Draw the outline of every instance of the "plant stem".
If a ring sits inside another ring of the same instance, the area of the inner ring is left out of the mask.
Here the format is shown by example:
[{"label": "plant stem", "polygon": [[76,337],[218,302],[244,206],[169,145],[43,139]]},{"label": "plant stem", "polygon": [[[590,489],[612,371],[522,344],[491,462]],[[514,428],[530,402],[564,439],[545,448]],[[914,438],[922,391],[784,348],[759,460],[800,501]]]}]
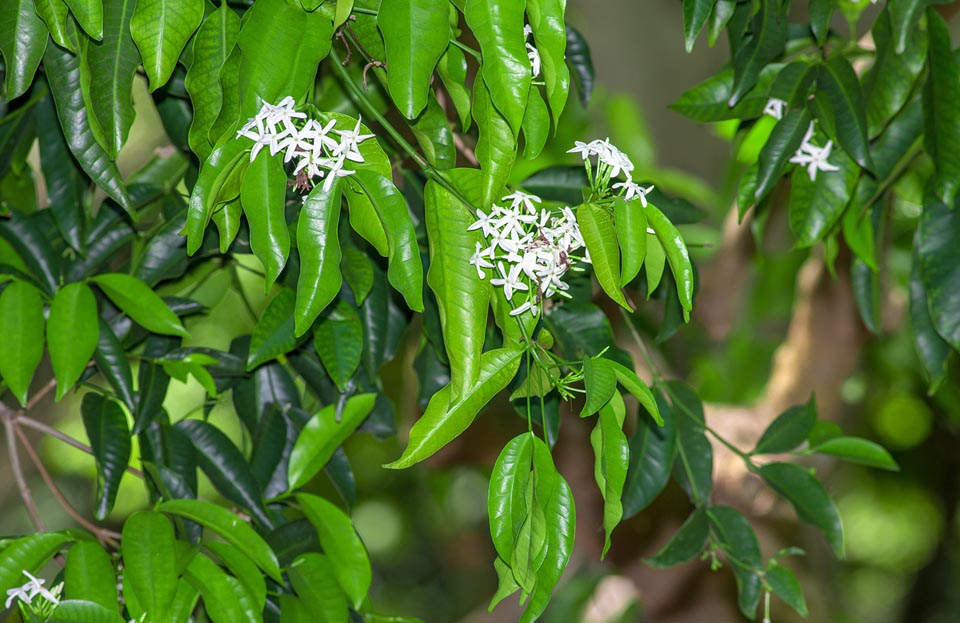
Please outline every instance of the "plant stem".
[{"label": "plant stem", "polygon": [[[28,427],[51,436],[87,454],[93,456],[92,448],[72,437],[60,431],[41,422],[27,416],[20,414],[14,419],[14,424]],[[131,466],[127,466],[126,471],[137,478],[143,479],[145,475],[141,471]]]},{"label": "plant stem", "polygon": [[7,446],[12,473],[22,500],[33,525],[37,531],[45,531],[45,525],[41,518],[22,470],[15,438],[16,427],[13,421],[14,414],[4,405],[0,405],[0,416],[3,420],[7,442]]}]

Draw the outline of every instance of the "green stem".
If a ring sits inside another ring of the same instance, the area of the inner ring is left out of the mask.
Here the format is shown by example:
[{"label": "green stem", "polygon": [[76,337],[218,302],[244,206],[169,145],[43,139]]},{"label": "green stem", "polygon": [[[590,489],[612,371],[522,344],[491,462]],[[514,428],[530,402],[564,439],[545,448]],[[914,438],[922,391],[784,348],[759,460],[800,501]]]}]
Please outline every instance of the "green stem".
[{"label": "green stem", "polygon": [[482,60],[479,52],[455,39],[451,39],[450,43],[456,47],[471,55],[479,62]]}]

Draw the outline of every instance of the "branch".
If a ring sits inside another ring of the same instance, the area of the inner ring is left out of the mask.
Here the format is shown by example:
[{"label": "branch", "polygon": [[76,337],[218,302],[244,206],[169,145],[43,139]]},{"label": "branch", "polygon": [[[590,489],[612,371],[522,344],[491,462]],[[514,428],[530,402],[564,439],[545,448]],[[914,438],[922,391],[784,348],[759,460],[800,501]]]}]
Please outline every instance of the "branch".
[{"label": "branch", "polygon": [[21,497],[32,522],[37,531],[45,531],[45,526],[42,520],[25,479],[14,437],[16,429],[13,419],[15,415],[6,405],[0,403],[0,418],[2,418],[6,434],[8,451],[11,469]]},{"label": "branch", "polygon": [[[33,419],[27,416],[20,414],[14,419],[14,424],[25,426],[49,435],[93,457],[94,453],[91,447],[68,435],[39,421]],[[127,466],[126,471],[137,478],[144,479],[143,472],[131,466]]]}]

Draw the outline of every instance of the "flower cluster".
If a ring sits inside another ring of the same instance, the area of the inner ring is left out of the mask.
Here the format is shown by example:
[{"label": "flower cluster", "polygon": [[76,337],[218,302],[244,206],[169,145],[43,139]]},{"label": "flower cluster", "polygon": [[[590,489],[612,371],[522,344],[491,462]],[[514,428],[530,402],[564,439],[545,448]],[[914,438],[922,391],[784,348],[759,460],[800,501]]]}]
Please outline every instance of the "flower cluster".
[{"label": "flower cluster", "polygon": [[[538,49],[528,41],[526,41],[525,46],[527,51],[527,55],[530,62],[532,77],[536,78],[541,72],[541,57]],[[532,28],[528,23],[524,28],[524,34],[525,38],[529,38],[532,34]]]},{"label": "flower cluster", "polygon": [[489,213],[477,210],[478,218],[467,230],[480,230],[488,242],[487,246],[476,243],[475,253],[469,262],[476,267],[480,279],[486,279],[488,269],[494,273],[490,284],[503,288],[505,296],[512,306],[515,293],[523,293],[523,302],[514,307],[509,315],[516,316],[529,312],[536,317],[543,307],[544,301],[554,295],[565,296],[569,286],[562,279],[576,260],[590,262],[585,249],[582,256],[574,255],[576,251],[585,247],[575,216],[569,206],[556,211],[536,206],[542,201],[538,196],[517,191],[502,198],[502,203],[510,202],[507,207],[493,204]]},{"label": "flower cluster", "polygon": [[[575,140],[575,146],[566,153],[579,153],[585,165],[591,186],[596,190],[602,190],[601,194],[605,193],[610,181],[623,173],[627,181],[615,183],[610,187],[614,190],[619,190],[619,194],[627,201],[638,199],[643,207],[647,207],[646,195],[653,190],[653,186],[644,188],[632,180],[631,175],[634,169],[634,165],[628,156],[609,142],[609,138],[602,140],[594,140],[588,143]],[[590,160],[594,155],[597,159],[596,171],[591,167]]]},{"label": "flower cluster", "polygon": [[789,162],[801,165],[806,168],[811,181],[815,181],[817,171],[833,172],[840,170],[837,166],[830,164],[827,160],[832,150],[832,141],[828,140],[826,144],[822,147],[818,147],[811,142],[814,135],[814,122],[811,122],[801,145],[789,161]]},{"label": "flower cluster", "polygon": [[9,608],[18,599],[28,605],[33,605],[33,600],[39,595],[47,602],[54,605],[59,604],[59,600],[58,596],[62,588],[62,584],[53,587],[52,591],[43,587],[45,580],[34,576],[26,570],[23,570],[23,574],[28,578],[28,582],[21,586],[7,590],[7,599],[4,607]]},{"label": "flower cluster", "polygon": [[264,147],[268,148],[271,156],[284,152],[284,164],[296,160],[294,171],[297,181],[296,187],[304,191],[312,188],[314,178],[325,178],[323,189],[327,193],[336,178],[352,175],[355,171],[346,168],[347,162],[364,163],[364,158],[358,148],[359,144],[375,135],[362,135],[360,119],[352,130],[336,129],[336,120],[331,120],[325,125],[296,110],[293,98],[288,96],[275,106],[265,102],[257,113],[237,133],[238,138],[244,137],[254,142],[250,157],[252,162]]}]

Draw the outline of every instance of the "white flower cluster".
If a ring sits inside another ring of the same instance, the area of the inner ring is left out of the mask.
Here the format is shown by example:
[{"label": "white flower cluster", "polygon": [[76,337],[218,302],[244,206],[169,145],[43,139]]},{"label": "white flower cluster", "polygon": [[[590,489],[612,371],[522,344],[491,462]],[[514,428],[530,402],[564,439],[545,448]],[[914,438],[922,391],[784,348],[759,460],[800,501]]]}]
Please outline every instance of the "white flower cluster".
[{"label": "white flower cluster", "polygon": [[801,165],[806,168],[811,181],[814,181],[818,170],[828,172],[839,171],[838,167],[829,163],[827,160],[832,150],[832,140],[828,140],[826,144],[822,147],[818,147],[811,143],[814,133],[814,122],[811,122],[801,145],[789,161],[789,162]]},{"label": "white flower cluster", "polygon": [[[254,142],[250,157],[251,163],[263,148],[267,147],[271,156],[284,152],[284,164],[296,159],[294,174],[297,179],[297,187],[304,191],[312,188],[312,178],[325,178],[323,189],[327,193],[336,178],[352,175],[356,172],[346,168],[347,162],[363,163],[364,159],[358,148],[359,144],[373,136],[360,134],[361,123],[359,118],[353,130],[336,129],[336,120],[331,120],[325,125],[296,110],[294,98],[288,96],[275,106],[264,102],[257,114],[238,131],[237,138],[244,137]],[[339,135],[337,140],[331,134]]]},{"label": "white flower cluster", "polygon": [[[631,174],[634,169],[634,165],[628,156],[609,142],[609,138],[602,140],[594,140],[588,143],[575,140],[575,146],[566,153],[579,153],[586,166],[591,185],[604,187],[613,179],[623,173],[626,178],[625,182],[614,183],[611,188],[619,191],[624,200],[638,199],[643,207],[647,207],[646,195],[653,190],[653,186],[644,188],[632,180]],[[597,159],[597,168],[594,172],[587,161],[594,155]]]},{"label": "white flower cluster", "polygon": [[[532,77],[536,78],[541,72],[541,57],[538,49],[528,41],[526,41],[525,46],[527,51],[527,55],[531,65],[531,69]],[[525,38],[529,38],[532,34],[532,28],[528,23],[524,28],[524,34]]]},{"label": "white flower cluster", "polygon": [[583,256],[573,255],[585,245],[574,214],[568,206],[558,212],[535,206],[542,201],[538,196],[518,191],[502,198],[501,202],[509,202],[509,208],[494,204],[489,213],[477,210],[478,218],[467,230],[480,230],[489,244],[485,247],[478,242],[470,263],[475,266],[481,279],[486,279],[488,269],[495,273],[490,284],[503,288],[506,299],[512,303],[516,292],[524,292],[524,300],[510,312],[510,316],[518,316],[528,311],[535,316],[539,314],[545,300],[554,295],[565,296],[569,286],[562,279],[576,260],[590,262],[585,249]]},{"label": "white flower cluster", "polygon": [[59,584],[50,591],[43,587],[45,580],[34,576],[25,569],[21,572],[28,578],[28,582],[21,586],[7,590],[7,599],[4,607],[9,608],[18,599],[28,605],[32,605],[33,599],[39,595],[48,602],[55,605],[60,603],[58,597],[63,585]]}]

